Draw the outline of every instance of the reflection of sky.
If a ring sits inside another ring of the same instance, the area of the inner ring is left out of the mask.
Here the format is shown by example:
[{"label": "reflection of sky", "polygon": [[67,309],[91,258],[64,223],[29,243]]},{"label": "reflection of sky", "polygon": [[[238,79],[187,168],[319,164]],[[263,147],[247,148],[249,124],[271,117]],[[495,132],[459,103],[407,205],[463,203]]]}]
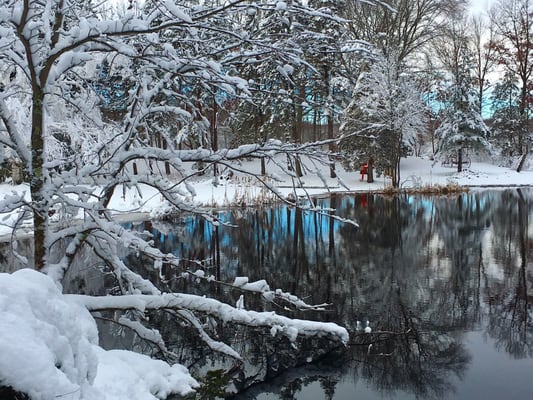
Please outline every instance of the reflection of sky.
[{"label": "reflection of sky", "polygon": [[[219,243],[222,248],[228,248],[234,245],[232,231],[240,226],[257,226],[255,222],[258,213],[266,212],[262,217],[276,227],[268,233],[272,241],[282,241],[294,236],[296,214],[295,210],[283,205],[274,206],[274,212],[268,209],[223,210],[217,213],[216,217],[219,221]],[[215,227],[207,222],[202,222],[200,217],[190,216],[184,218],[182,223],[178,223],[175,230],[163,233],[153,227],[150,232],[159,243],[175,243],[180,245],[172,249],[172,254],[179,256],[201,246],[208,252],[212,249]],[[330,221],[326,211],[322,214],[307,210],[303,210],[301,215],[302,221],[303,239],[313,241],[316,237],[327,238],[331,227],[336,232],[344,223],[337,220]],[[337,210],[359,207],[361,203],[357,204],[354,196],[337,197]],[[316,207],[329,208],[330,203],[328,198],[316,199]],[[134,229],[132,224],[124,224],[126,228]],[[250,232],[250,235],[257,235],[257,232]],[[137,229],[144,230],[141,224]],[[242,224],[244,219],[247,224]]]},{"label": "reflection of sky", "polygon": [[[461,200],[462,210],[466,210],[483,212],[487,205],[487,194],[480,196],[479,193],[462,193],[459,197]],[[432,216],[433,212],[435,200],[440,197],[433,197],[414,195],[409,195],[406,202],[410,205],[413,215],[420,209],[424,210],[424,215]],[[457,203],[457,198],[453,200]]]}]

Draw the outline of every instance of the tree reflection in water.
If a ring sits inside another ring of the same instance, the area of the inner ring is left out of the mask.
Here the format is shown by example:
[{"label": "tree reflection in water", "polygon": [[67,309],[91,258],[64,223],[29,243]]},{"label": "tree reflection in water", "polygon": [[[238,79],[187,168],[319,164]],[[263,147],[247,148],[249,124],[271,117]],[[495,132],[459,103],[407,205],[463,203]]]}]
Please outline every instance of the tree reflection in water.
[{"label": "tree reflection in water", "polygon": [[[468,370],[471,355],[464,342],[465,332],[483,330],[496,340],[496,345],[516,358],[533,357],[532,316],[529,305],[532,299],[532,267],[529,262],[533,242],[529,225],[531,190],[505,190],[464,193],[447,197],[400,196],[382,196],[374,194],[336,195],[316,200],[319,205],[334,208],[336,216],[357,220],[359,227],[341,223],[326,214],[308,213],[279,206],[261,209],[238,209],[221,212],[219,217],[227,226],[214,227],[199,219],[188,217],[169,222],[145,222],[135,229],[151,231],[154,240],[163,251],[182,256],[184,269],[208,268],[210,274],[223,281],[232,281],[237,276],[248,276],[251,281],[267,278],[273,288],[278,287],[307,299],[309,303],[331,302],[332,306],[325,312],[290,313],[291,317],[330,320],[348,327],[353,333],[350,349],[333,349],[324,340],[300,341],[296,350],[284,339],[271,337],[268,333],[205,321],[215,334],[232,345],[246,357],[242,366],[208,351],[191,331],[169,314],[153,318],[152,322],[169,338],[183,362],[199,372],[221,368],[231,371],[234,390],[256,385],[239,396],[252,399],[258,393],[274,392],[273,398],[291,399],[312,382],[322,388],[317,398],[333,398],[340,381],[363,382],[379,395],[391,395],[401,390],[420,398],[446,397]],[[183,276],[182,272],[163,267],[163,276],[135,254],[127,254],[128,259],[164,289],[200,293],[210,289],[221,299],[234,305],[241,294]],[[71,285],[79,287],[81,280],[92,293],[101,283],[89,285],[83,271],[73,271]],[[246,308],[267,309],[260,298],[245,294]],[[120,345],[146,350],[137,338],[122,337]],[[374,333],[369,335],[357,330],[356,321],[369,321]],[[103,340],[116,346],[120,334]],[[125,334],[120,328],[114,327],[107,332]]]}]

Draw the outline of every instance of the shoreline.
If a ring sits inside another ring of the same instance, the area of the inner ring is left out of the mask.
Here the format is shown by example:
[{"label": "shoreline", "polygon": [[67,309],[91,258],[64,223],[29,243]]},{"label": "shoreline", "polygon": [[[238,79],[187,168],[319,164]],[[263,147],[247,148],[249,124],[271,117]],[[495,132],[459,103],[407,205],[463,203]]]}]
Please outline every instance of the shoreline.
[{"label": "shoreline", "polygon": [[[435,184],[431,186],[422,186],[420,190],[413,188],[403,188],[393,189],[369,187],[368,189],[353,189],[337,190],[338,187],[330,191],[323,187],[306,187],[297,189],[315,190],[320,189],[325,191],[318,193],[309,193],[309,195],[323,198],[333,194],[337,194],[344,195],[369,193],[385,195],[408,194],[417,195],[447,195],[465,192],[471,190],[499,189],[503,190],[508,189],[512,189],[533,188],[533,183],[531,184],[480,184],[464,185],[456,184],[453,189],[457,190],[445,191],[446,186]],[[114,213],[114,218],[118,223],[139,222],[150,220],[150,212],[146,211],[126,211]],[[0,233],[0,243],[10,242],[14,239],[21,240],[28,239],[33,236],[33,227],[23,227],[18,229],[17,233],[14,238],[11,232]],[[204,206],[207,208],[212,208],[218,210],[225,210],[233,208],[253,208],[259,206],[252,204],[243,206],[237,205],[222,206],[216,207]],[[80,223],[83,219],[73,219],[71,223],[76,224]],[[278,187],[278,189],[286,189],[290,187]],[[431,191],[432,187],[435,191]],[[269,206],[269,204],[262,206]]]}]

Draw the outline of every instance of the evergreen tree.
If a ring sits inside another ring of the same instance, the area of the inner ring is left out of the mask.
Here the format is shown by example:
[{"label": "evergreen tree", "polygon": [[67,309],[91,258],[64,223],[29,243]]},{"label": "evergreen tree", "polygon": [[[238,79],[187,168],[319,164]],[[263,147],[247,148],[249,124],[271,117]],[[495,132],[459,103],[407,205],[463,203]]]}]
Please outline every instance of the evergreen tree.
[{"label": "evergreen tree", "polygon": [[483,120],[477,100],[478,96],[474,89],[473,80],[470,75],[470,68],[468,53],[463,45],[459,44],[455,53],[456,57],[451,76],[451,81],[445,89],[445,101],[446,105],[442,121],[435,134],[439,141],[438,152],[443,157],[452,157],[457,160],[457,170],[461,173],[463,166],[463,156],[465,150],[477,152],[482,151],[488,151],[490,147],[488,140],[489,130]]},{"label": "evergreen tree", "polygon": [[518,148],[519,138],[525,136],[527,132],[523,132],[525,125],[523,119],[523,115],[520,110],[520,88],[516,79],[513,74],[506,72],[501,81],[495,84],[492,96],[492,109],[493,113],[492,132],[491,139],[493,139],[493,143],[499,147],[503,156],[511,157],[520,155]]}]

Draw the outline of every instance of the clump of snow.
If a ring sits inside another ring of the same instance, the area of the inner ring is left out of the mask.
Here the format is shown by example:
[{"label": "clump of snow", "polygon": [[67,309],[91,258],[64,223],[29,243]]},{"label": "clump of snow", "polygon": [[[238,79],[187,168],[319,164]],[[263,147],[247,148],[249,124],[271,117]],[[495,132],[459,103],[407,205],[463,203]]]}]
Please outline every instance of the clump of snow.
[{"label": "clump of snow", "polygon": [[26,393],[34,400],[45,400],[70,396],[64,398],[103,398],[92,384],[97,374],[97,359],[94,348],[98,340],[96,325],[88,310],[74,303],[66,301],[51,279],[44,275],[33,270],[23,269],[12,274],[0,273],[0,373],[0,382],[17,390]]},{"label": "clump of snow", "polygon": [[162,399],[173,393],[185,395],[193,391],[198,385],[184,366],[177,364],[171,366],[162,361],[129,351],[106,351],[98,346],[98,334],[96,324],[87,309],[62,294],[60,290],[48,276],[30,269],[23,269],[10,274],[0,272],[0,383],[27,394],[34,400],[47,400],[57,398],[93,400],[139,400]]},{"label": "clump of snow", "polygon": [[205,271],[201,270],[196,270],[193,274],[198,277],[202,278],[205,277]]},{"label": "clump of snow", "polygon": [[98,368],[98,374],[95,381],[95,386],[105,393],[109,399],[118,400],[141,400],[164,399],[169,395],[174,393],[185,395],[193,391],[199,384],[189,373],[185,367],[179,364],[171,366],[160,360],[154,360],[144,355],[129,351],[121,350],[114,350],[108,351],[98,348],[97,352],[99,361]]},{"label": "clump of snow", "polygon": [[236,303],[236,307],[234,307],[240,310],[241,310],[245,309],[244,300],[244,295],[241,294],[239,298]]},{"label": "clump of snow", "polygon": [[248,283],[248,277],[235,277],[233,284],[233,286],[240,287]]},{"label": "clump of snow", "polygon": [[270,288],[266,280],[259,280],[257,281],[243,284],[241,287],[242,289],[251,291],[256,292],[265,292],[270,290]]},{"label": "clump of snow", "polygon": [[282,1],[280,1],[276,3],[276,10],[281,11],[285,11],[287,8],[287,3]]}]

